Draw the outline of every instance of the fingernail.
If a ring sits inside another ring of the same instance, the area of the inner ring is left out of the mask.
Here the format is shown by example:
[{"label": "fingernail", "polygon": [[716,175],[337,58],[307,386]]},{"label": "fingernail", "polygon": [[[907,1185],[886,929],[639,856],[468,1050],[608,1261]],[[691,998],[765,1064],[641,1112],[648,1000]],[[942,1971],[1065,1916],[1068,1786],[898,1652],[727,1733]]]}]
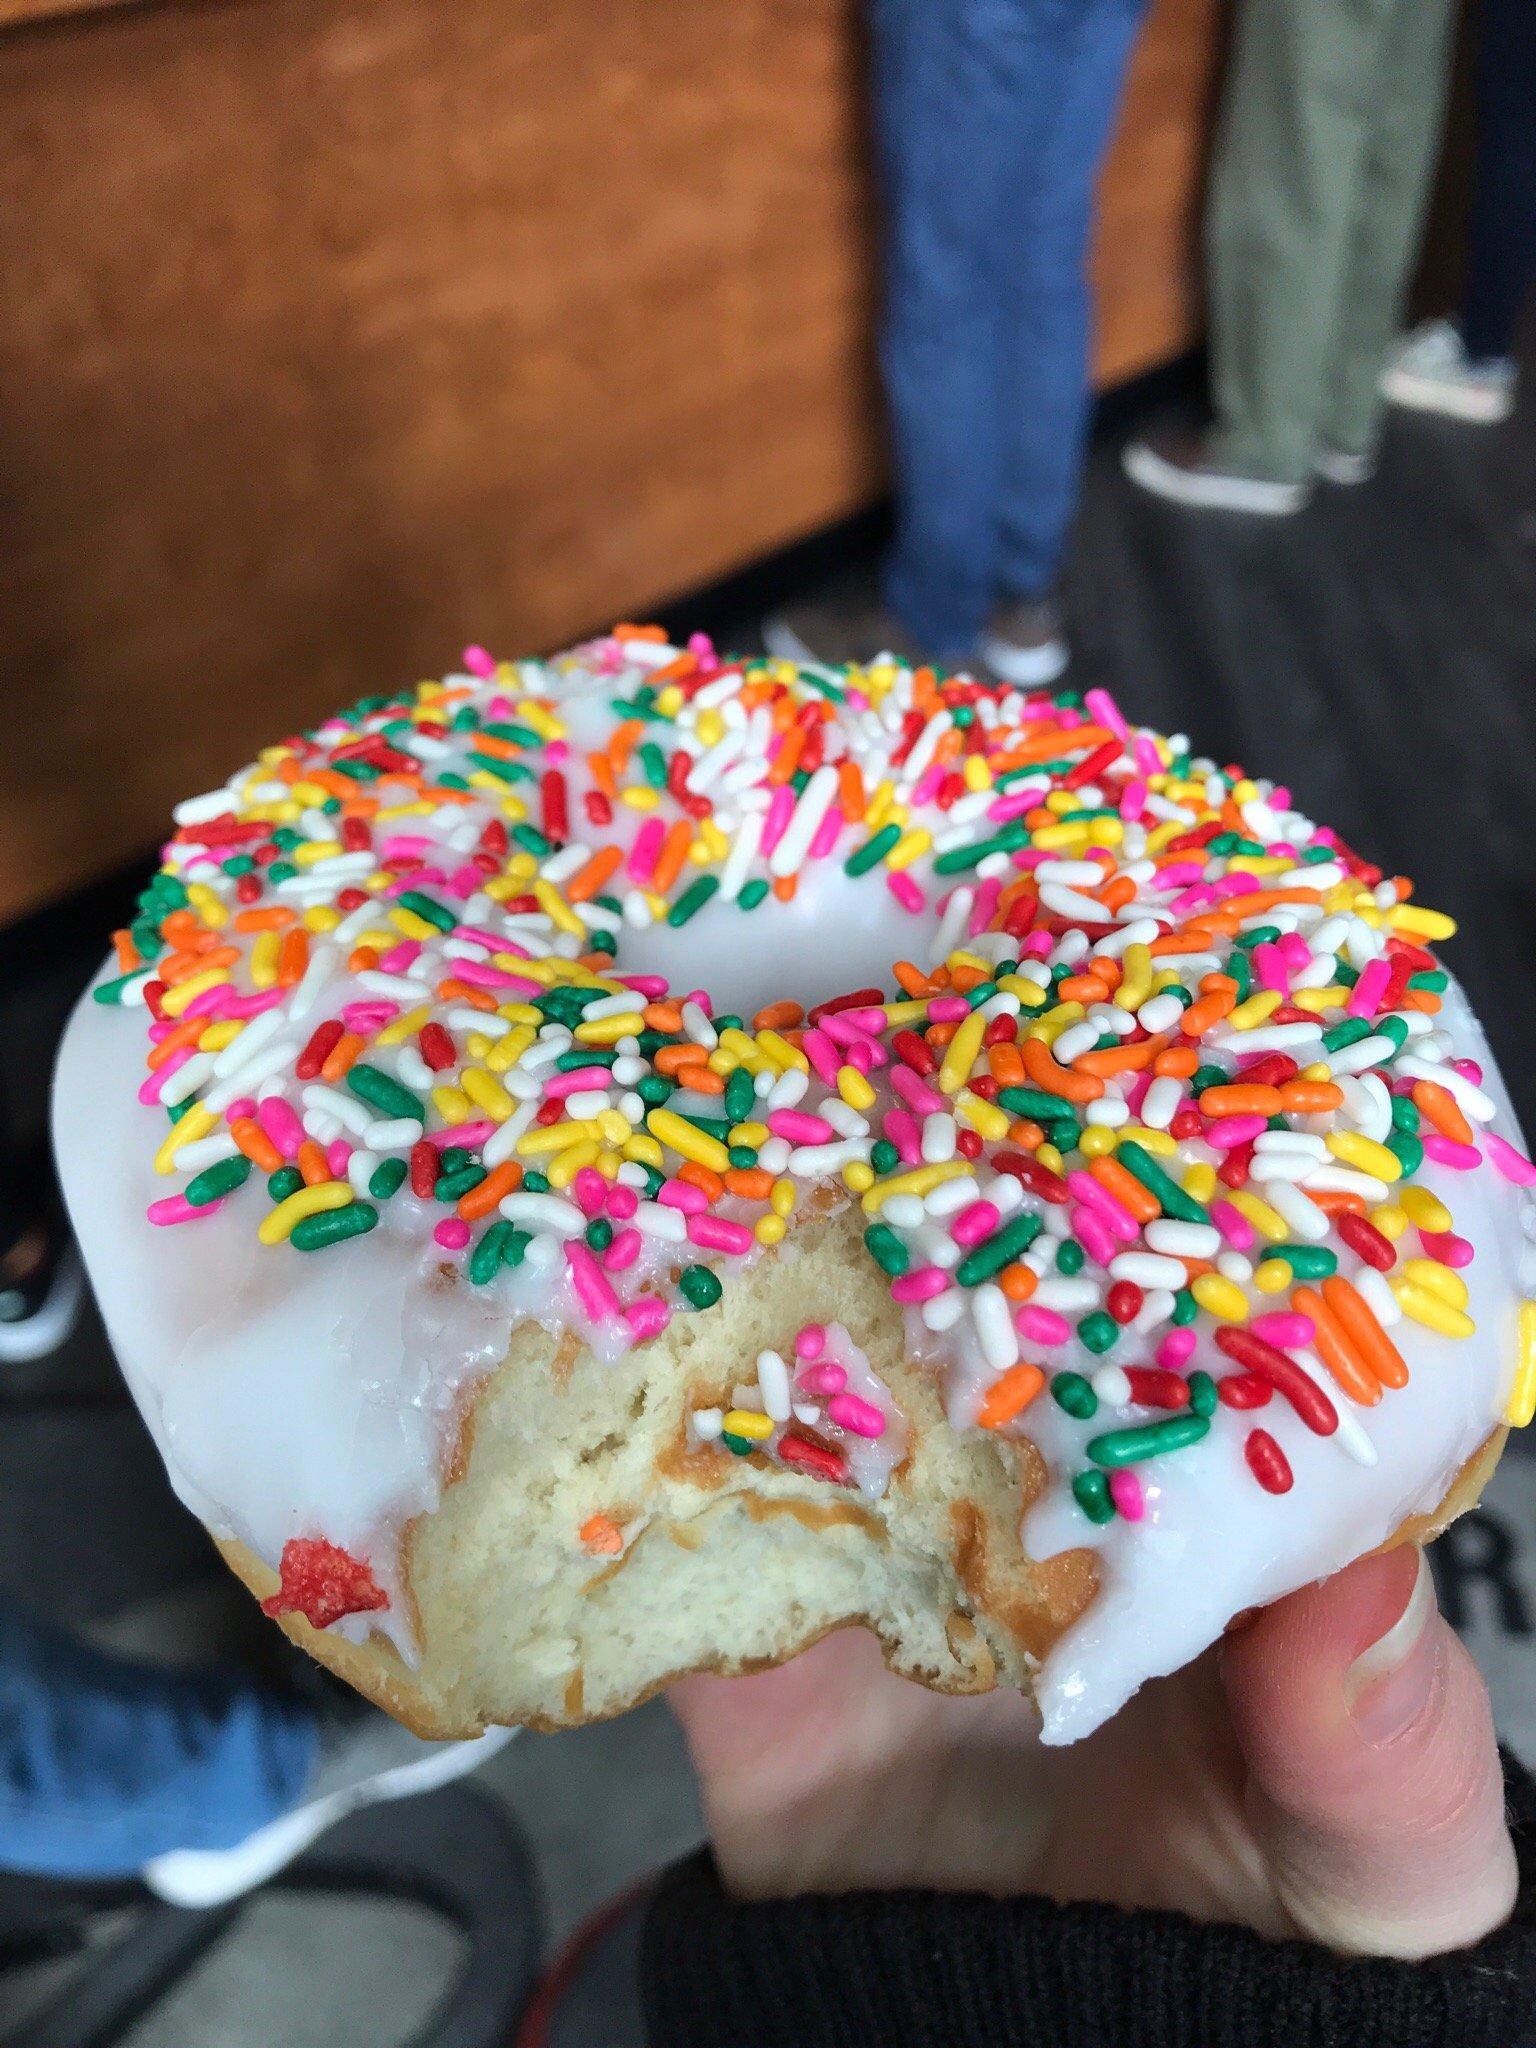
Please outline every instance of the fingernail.
[{"label": "fingernail", "polygon": [[1434,1691],[1438,1669],[1438,1649],[1428,1626],[1436,1612],[1433,1578],[1420,1549],[1413,1587],[1399,1620],[1355,1659],[1345,1675],[1345,1692],[1356,1727],[1369,1743],[1385,1745],[1413,1724],[1426,1709]]}]

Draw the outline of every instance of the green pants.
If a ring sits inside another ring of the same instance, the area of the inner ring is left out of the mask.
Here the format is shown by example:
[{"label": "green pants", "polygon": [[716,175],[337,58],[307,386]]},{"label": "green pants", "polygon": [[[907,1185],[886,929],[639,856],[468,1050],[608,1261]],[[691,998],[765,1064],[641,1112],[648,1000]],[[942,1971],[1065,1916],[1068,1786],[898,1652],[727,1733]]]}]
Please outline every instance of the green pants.
[{"label": "green pants", "polygon": [[1243,470],[1282,481],[1305,481],[1319,446],[1363,455],[1375,447],[1383,411],[1377,381],[1399,321],[1439,142],[1448,78],[1452,0],[1242,0],[1214,165],[1207,223],[1213,386],[1220,458]]}]

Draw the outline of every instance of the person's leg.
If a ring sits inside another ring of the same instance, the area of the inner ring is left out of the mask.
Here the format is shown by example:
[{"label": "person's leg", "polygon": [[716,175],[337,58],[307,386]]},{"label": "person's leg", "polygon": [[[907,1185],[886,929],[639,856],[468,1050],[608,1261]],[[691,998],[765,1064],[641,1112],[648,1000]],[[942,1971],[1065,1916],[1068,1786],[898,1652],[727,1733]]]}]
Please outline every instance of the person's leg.
[{"label": "person's leg", "polygon": [[1381,51],[1398,0],[1245,0],[1239,12],[1207,214],[1212,389],[1217,425],[1212,451],[1225,466],[1251,475],[1297,486],[1309,476],[1318,440],[1366,157]]},{"label": "person's leg", "polygon": [[270,1822],[301,1798],[317,1759],[318,1739],[313,1719],[301,1704],[262,1691],[238,1672],[187,1674],[141,1665],[88,1648],[54,1628],[0,1610],[0,1868],[61,1877],[120,1877],[168,1850],[228,1847]]},{"label": "person's leg", "polygon": [[913,633],[936,657],[970,651],[997,594],[1000,543],[998,509],[1004,464],[1003,293],[1011,287],[1002,258],[1017,249],[1009,220],[1021,143],[1039,115],[1047,40],[1062,0],[874,0],[872,15],[876,122],[886,209],[886,268],[881,353],[895,464],[897,534],[886,576],[886,600]]},{"label": "person's leg", "polygon": [[1322,443],[1347,455],[1369,456],[1378,441],[1386,401],[1381,390],[1382,371],[1399,326],[1410,272],[1420,243],[1424,205],[1438,155],[1449,76],[1453,0],[1393,0],[1370,92],[1373,115],[1326,380],[1326,404],[1319,423]]},{"label": "person's leg", "polygon": [[1039,118],[1018,133],[1006,225],[1003,363],[1005,466],[1001,482],[1001,587],[1008,596],[1033,601],[1051,590],[1057,579],[1075,506],[1089,406],[1091,309],[1087,265],[1098,170],[1114,123],[1127,64],[1146,0],[1076,0],[1056,10],[1046,51]]},{"label": "person's leg", "polygon": [[1484,0],[1479,31],[1477,150],[1470,232],[1468,289],[1462,336],[1472,362],[1509,358],[1517,321],[1536,272],[1536,0]]}]

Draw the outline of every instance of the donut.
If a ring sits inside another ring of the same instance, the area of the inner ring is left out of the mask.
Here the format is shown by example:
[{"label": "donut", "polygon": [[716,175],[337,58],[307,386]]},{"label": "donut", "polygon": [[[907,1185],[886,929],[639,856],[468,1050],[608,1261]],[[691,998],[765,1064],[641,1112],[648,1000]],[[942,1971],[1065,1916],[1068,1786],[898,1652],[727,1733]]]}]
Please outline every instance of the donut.
[{"label": "donut", "polygon": [[179,1493],[271,1617],[316,1657],[425,1736],[470,1735],[493,1721],[557,1727],[619,1712],[683,1672],[762,1669],[849,1624],[875,1631],[891,1669],[944,1692],[1030,1691],[1048,1743],[1074,1741],[1216,1640],[1235,1616],[1470,1506],[1505,1440],[1536,1409],[1536,1179],[1482,1032],[1435,949],[1455,927],[1268,783],[1129,722],[1107,691],[1032,693],[884,659],[846,670],[732,658],[623,626],[552,659],[502,662],[474,647],[445,679],[365,699],[177,807],[161,865],[69,1025],[55,1077],[55,1138],[70,1211],[121,1366]]}]

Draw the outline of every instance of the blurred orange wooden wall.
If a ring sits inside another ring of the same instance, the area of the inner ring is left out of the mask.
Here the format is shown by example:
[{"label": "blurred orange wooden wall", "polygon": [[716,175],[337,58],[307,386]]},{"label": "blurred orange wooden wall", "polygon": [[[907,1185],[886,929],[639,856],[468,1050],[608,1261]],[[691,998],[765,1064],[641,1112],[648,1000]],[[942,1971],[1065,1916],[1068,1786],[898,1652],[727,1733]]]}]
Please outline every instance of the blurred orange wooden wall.
[{"label": "blurred orange wooden wall", "polygon": [[[367,690],[440,671],[467,637],[509,650],[540,648],[699,585],[868,504],[883,481],[870,337],[875,277],[858,0],[98,0],[0,0],[0,700],[0,920],[46,901],[152,845],[175,798],[223,776],[262,743]],[[1179,352],[1197,331],[1192,233],[1224,20],[1222,0],[1157,0],[1142,42],[1105,186],[1095,272],[1101,295],[1100,379],[1116,380]]]}]

